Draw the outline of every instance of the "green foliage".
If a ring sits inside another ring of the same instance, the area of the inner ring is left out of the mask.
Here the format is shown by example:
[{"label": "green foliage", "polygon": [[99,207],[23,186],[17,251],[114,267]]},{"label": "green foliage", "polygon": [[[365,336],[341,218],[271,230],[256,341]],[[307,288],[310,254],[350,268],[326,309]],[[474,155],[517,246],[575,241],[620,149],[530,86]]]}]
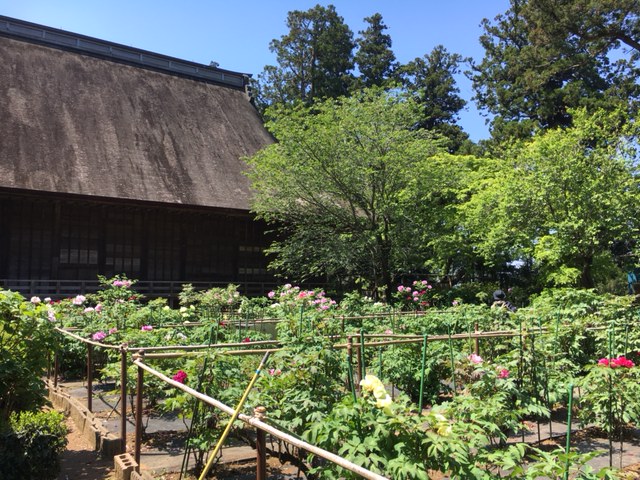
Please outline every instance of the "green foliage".
[{"label": "green foliage", "polygon": [[52,411],[48,412],[31,412],[13,413],[10,419],[9,430],[0,434],[0,477],[6,480],[39,479],[48,480],[57,478],[60,467],[59,457],[66,447],[67,441],[66,437],[67,431],[64,421],[64,417],[60,412]]},{"label": "green foliage", "polygon": [[401,260],[412,247],[403,236],[408,211],[402,201],[402,192],[414,174],[414,166],[438,150],[423,131],[408,129],[415,123],[417,114],[415,102],[393,95],[370,90],[354,98],[337,101],[330,100],[314,105],[313,112],[306,108],[297,108],[278,115],[276,120],[266,125],[280,141],[263,150],[248,160],[252,167],[248,173],[256,193],[252,208],[259,217],[274,225],[282,235],[269,249],[276,256],[271,266],[299,281],[325,275],[332,281],[346,285],[353,284],[356,278],[367,278],[374,292],[381,288],[390,288],[392,274],[401,267]]},{"label": "green foliage", "polygon": [[55,340],[52,323],[49,319],[54,314],[37,296],[28,302],[19,294],[9,291],[0,291],[0,372],[0,426],[7,421],[11,412],[33,409],[43,404],[45,391],[42,379],[47,363],[47,352],[54,348]]},{"label": "green foliage", "polygon": [[637,367],[617,366],[615,361],[619,359],[601,359],[599,365],[592,365],[578,384],[581,388],[580,403],[580,421],[585,425],[594,424],[602,428],[611,435],[621,434],[620,429],[630,424],[637,425],[640,420],[640,406],[637,400],[640,393],[640,377]]},{"label": "green foliage", "polygon": [[636,168],[630,130],[622,131],[618,127],[621,115],[601,112],[589,115],[584,110],[574,112],[574,125],[570,128],[549,130],[514,148],[511,154],[512,160],[486,179],[486,185],[460,209],[466,217],[467,228],[475,232],[474,241],[487,262],[499,262],[502,257],[531,259],[539,272],[542,282],[548,285],[593,287],[596,274],[594,270],[598,258],[612,255],[612,245],[616,242],[632,241],[637,229],[634,220],[638,205]]},{"label": "green foliage", "polygon": [[330,348],[329,342],[316,337],[315,339],[309,338],[280,352],[276,352],[269,360],[269,366],[256,390],[250,399],[253,404],[266,407],[269,417],[289,431],[300,434],[321,419],[322,415],[330,411],[344,391],[344,369],[340,351]]}]

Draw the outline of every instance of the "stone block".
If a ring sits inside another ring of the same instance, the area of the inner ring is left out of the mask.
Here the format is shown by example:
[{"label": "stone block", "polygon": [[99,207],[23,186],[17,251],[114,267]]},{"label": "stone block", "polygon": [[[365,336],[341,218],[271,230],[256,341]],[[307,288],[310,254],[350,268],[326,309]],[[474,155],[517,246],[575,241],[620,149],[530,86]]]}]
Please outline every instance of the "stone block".
[{"label": "stone block", "polygon": [[116,480],[132,480],[132,473],[136,470],[138,466],[132,456],[128,453],[123,453],[125,454],[118,455],[114,457],[114,464],[115,476]]}]

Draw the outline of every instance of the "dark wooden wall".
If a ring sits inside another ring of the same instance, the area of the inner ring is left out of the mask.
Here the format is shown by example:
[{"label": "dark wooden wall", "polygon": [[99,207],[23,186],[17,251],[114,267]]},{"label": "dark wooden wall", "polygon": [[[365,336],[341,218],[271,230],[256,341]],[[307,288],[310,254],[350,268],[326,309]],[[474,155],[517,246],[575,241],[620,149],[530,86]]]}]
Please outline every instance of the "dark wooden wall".
[{"label": "dark wooden wall", "polygon": [[221,212],[211,210],[101,202],[76,198],[46,197],[0,192],[0,279],[26,279],[95,280],[99,273],[108,277],[124,273],[130,278],[149,281],[222,282],[264,281],[271,279],[266,270],[266,260],[262,252],[266,242],[263,225],[253,220],[249,213]]}]

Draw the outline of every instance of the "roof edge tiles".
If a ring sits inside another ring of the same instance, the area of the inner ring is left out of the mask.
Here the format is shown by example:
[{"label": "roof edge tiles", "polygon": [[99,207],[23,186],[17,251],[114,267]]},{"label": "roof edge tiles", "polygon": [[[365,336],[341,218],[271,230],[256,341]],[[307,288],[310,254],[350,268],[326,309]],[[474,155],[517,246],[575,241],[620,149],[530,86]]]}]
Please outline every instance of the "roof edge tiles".
[{"label": "roof edge tiles", "polygon": [[52,47],[71,50],[144,67],[203,80],[244,90],[248,84],[248,80],[251,75],[217,68],[164,55],[95,38],[0,15],[0,35],[2,35],[34,41]]}]

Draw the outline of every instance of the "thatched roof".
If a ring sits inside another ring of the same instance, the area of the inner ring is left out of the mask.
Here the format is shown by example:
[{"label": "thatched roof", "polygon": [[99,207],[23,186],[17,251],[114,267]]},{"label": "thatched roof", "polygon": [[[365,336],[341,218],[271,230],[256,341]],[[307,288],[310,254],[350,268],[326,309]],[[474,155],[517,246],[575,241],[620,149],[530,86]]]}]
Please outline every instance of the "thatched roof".
[{"label": "thatched roof", "polygon": [[0,188],[18,189],[222,208],[248,209],[250,197],[249,182],[241,172],[247,167],[240,159],[273,142],[243,89],[111,60],[100,56],[36,43],[3,33],[0,38]]}]

